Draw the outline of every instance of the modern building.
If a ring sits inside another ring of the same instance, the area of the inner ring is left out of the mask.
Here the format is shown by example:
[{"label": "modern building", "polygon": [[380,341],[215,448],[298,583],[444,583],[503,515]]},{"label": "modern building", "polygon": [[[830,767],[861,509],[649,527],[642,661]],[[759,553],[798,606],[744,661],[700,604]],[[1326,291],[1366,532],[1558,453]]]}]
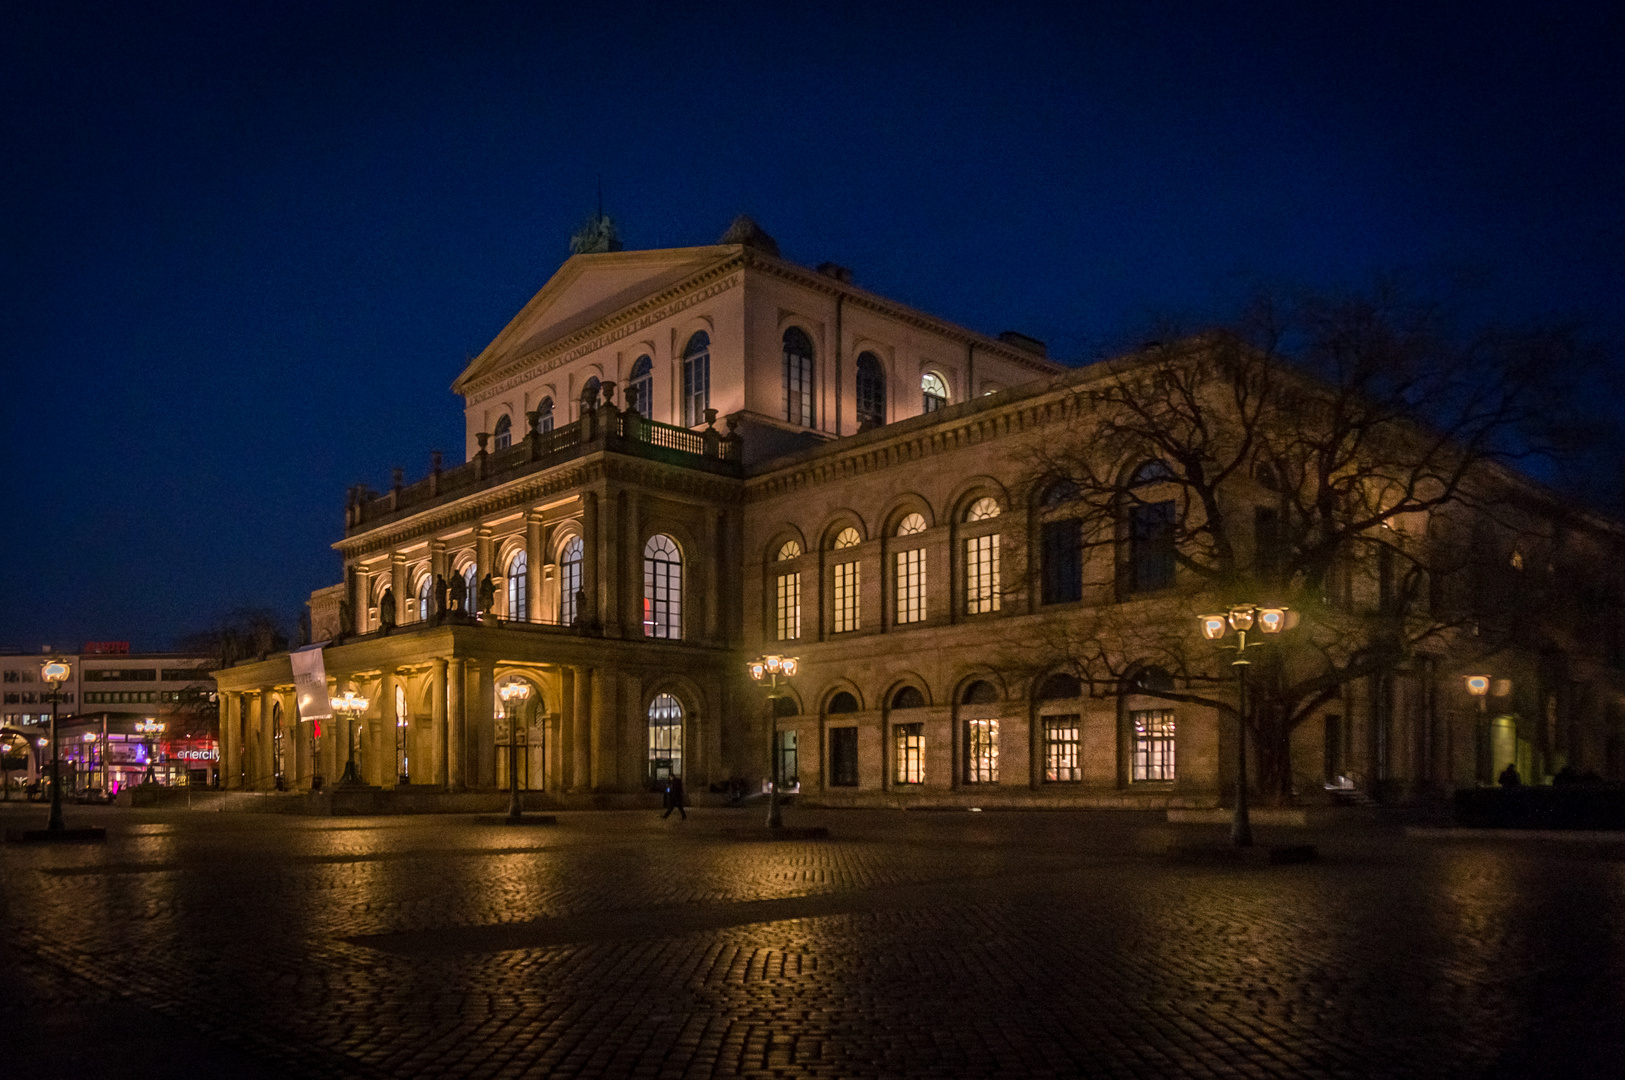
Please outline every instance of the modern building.
[{"label": "modern building", "polygon": [[148,763],[153,766],[151,778],[161,783],[215,783],[218,779],[217,720],[211,658],[181,653],[131,653],[128,642],[90,642],[74,653],[47,649],[37,655],[15,651],[0,653],[0,693],[6,737],[30,747],[25,771],[11,778],[14,785],[32,782],[50,761],[51,688],[41,680],[40,668],[47,659],[67,660],[71,676],[61,687],[57,702],[58,728],[66,785],[110,791],[148,778]]},{"label": "modern building", "polygon": [[[743,218],[714,246],[639,252],[593,250],[574,255],[452,384],[465,401],[465,460],[448,468],[436,453],[427,476],[380,493],[352,488],[339,541],[345,579],[313,593],[309,607],[331,694],[353,691],[368,703],[356,719],[299,717],[289,656],[277,655],[219,672],[223,783],[261,789],[332,782],[351,761],[367,784],[493,790],[517,783],[587,805],[638,795],[679,772],[691,791],[758,786],[773,769],[811,801],[868,804],[1213,805],[1235,781],[1236,726],[1220,710],[1171,699],[1149,656],[1142,676],[1103,694],[1068,661],[1068,643],[1105,619],[1198,631],[1173,588],[1182,572],[1156,531],[1124,518],[1120,539],[1103,552],[1067,539],[1065,498],[1044,477],[1043,458],[1074,428],[1079,404],[1133,360],[1066,370],[1023,334],[980,335],[862,289],[841,266],[808,269],[783,259],[767,234]],[[1462,670],[1449,651],[1334,695],[1291,738],[1293,785],[1305,794],[1350,785],[1388,796],[1485,781],[1486,763],[1519,759],[1535,779],[1568,762],[1619,770],[1619,662],[1580,642],[1559,670],[1532,653],[1501,657],[1494,713],[1462,690]],[[1590,564],[1617,555],[1619,531],[1606,522],[1568,520],[1561,559]],[[767,652],[798,656],[800,668],[773,705],[746,673],[746,659]],[[1238,478],[1225,499],[1268,500],[1263,474]],[[1541,514],[1536,488],[1512,476],[1503,481]],[[1134,476],[1153,496],[1163,475],[1150,460]],[[1348,585],[1348,605],[1364,603],[1364,586]]]}]

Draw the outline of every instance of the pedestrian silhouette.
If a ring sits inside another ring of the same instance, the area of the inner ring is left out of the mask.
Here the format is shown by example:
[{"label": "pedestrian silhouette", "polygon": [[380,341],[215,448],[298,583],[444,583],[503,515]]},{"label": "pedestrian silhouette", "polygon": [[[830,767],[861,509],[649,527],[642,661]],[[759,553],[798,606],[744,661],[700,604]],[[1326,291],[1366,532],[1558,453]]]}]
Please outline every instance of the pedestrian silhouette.
[{"label": "pedestrian silhouette", "polygon": [[673,775],[668,780],[665,792],[664,801],[665,811],[662,815],[663,820],[667,818],[674,809],[678,811],[682,820],[686,820],[686,811],[684,807],[684,794],[683,783],[680,776]]},{"label": "pedestrian silhouette", "polygon": [[1506,790],[1521,787],[1521,778],[1514,763],[1509,763],[1500,775],[1498,779],[1499,784]]}]

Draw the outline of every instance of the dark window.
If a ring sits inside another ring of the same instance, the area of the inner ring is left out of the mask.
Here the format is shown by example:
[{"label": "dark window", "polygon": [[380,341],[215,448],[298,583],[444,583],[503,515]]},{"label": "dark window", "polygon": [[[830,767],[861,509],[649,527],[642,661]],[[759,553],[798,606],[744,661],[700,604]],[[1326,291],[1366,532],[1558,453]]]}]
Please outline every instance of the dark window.
[{"label": "dark window", "polygon": [[1130,539],[1129,566],[1131,591],[1142,592],[1167,588],[1174,583],[1174,504],[1171,500],[1132,507],[1130,514]]},{"label": "dark window", "polygon": [[190,681],[207,677],[207,671],[199,668],[182,668],[178,669],[162,669],[160,678],[164,681]]},{"label": "dark window", "polygon": [[857,699],[850,692],[840,691],[830,699],[826,712],[832,714],[854,713],[859,711]]},{"label": "dark window", "polygon": [[1054,482],[1046,489],[1040,500],[1040,504],[1045,507],[1054,507],[1077,499],[1080,493],[1077,484],[1070,480],[1062,479]]},{"label": "dark window", "polygon": [[1047,677],[1041,684],[1035,696],[1037,700],[1068,700],[1082,697],[1081,683],[1077,677],[1062,673],[1056,673]]},{"label": "dark window", "polygon": [[797,327],[790,327],[783,336],[783,363],[784,417],[788,422],[805,427],[814,427],[814,377],[813,346],[806,334]]},{"label": "dark window", "polygon": [[704,331],[693,334],[685,347],[683,357],[683,423],[688,426],[696,426],[704,422],[704,415],[709,406],[709,337]]},{"label": "dark window", "polygon": [[156,681],[158,676],[158,669],[86,669],[83,674],[84,681]]},{"label": "dark window", "polygon": [[1380,613],[1389,614],[1395,613],[1397,602],[1395,575],[1395,562],[1393,549],[1385,545],[1378,548],[1377,557],[1378,581],[1378,605]]},{"label": "dark window", "polygon": [[886,424],[886,379],[881,363],[873,353],[865,352],[858,357],[856,364],[856,403],[858,427],[859,432]]},{"label": "dark window", "polygon": [[510,419],[505,413],[497,422],[493,431],[493,449],[498,450],[506,449],[511,445],[512,435],[512,427]]},{"label": "dark window", "polygon": [[794,729],[776,733],[776,764],[778,771],[776,782],[782,787],[791,787],[799,785],[798,734]]},{"label": "dark window", "polygon": [[1042,603],[1049,604],[1082,600],[1082,557],[1081,522],[1077,519],[1043,522],[1041,535]]},{"label": "dark window", "polygon": [[924,697],[918,689],[911,686],[905,686],[897,691],[893,698],[891,705],[892,709],[906,709],[924,707],[926,703]]},{"label": "dark window", "polygon": [[653,392],[652,387],[652,362],[650,356],[644,355],[635,362],[631,370],[626,395],[639,413],[647,419],[652,419]]},{"label": "dark window", "polygon": [[554,424],[554,406],[553,399],[549,396],[543,398],[538,407],[538,413],[537,430],[542,433],[547,433],[553,430]]},{"label": "dark window", "polygon": [[1163,461],[1154,459],[1145,462],[1138,466],[1132,476],[1130,482],[1130,486],[1137,486],[1170,480],[1174,478],[1172,471]]},{"label": "dark window", "polygon": [[832,786],[854,787],[858,785],[858,730],[854,727],[829,729],[831,777],[830,782]]},{"label": "dark window", "polygon": [[967,687],[962,697],[962,704],[994,704],[1000,699],[996,689],[989,681],[979,680],[974,682]]},{"label": "dark window", "polygon": [[581,401],[583,408],[596,408],[600,393],[601,383],[598,377],[594,376],[588,379],[582,388]]}]

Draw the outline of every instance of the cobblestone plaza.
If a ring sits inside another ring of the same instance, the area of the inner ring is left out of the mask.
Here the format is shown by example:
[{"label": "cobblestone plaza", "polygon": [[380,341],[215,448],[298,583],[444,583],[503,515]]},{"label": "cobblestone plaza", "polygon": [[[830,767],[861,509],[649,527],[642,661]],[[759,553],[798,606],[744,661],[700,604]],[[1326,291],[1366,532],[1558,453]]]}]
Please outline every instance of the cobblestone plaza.
[{"label": "cobblestone plaza", "polygon": [[[441,1076],[1202,1076],[1620,1076],[1625,1058],[1625,844],[1423,839],[1377,825],[1313,831],[1322,859],[1306,866],[1178,863],[1163,853],[1178,832],[1149,815],[1104,812],[992,813],[798,811],[795,823],[830,825],[829,841],[762,843],[755,811],[696,810],[685,823],[646,813],[562,813],[556,826],[513,828],[457,817],[322,819],[226,813],[76,809],[73,822],[108,826],[106,846],[4,847],[6,1055],[34,1075]],[[0,809],[7,826],[29,824],[42,807]]]}]

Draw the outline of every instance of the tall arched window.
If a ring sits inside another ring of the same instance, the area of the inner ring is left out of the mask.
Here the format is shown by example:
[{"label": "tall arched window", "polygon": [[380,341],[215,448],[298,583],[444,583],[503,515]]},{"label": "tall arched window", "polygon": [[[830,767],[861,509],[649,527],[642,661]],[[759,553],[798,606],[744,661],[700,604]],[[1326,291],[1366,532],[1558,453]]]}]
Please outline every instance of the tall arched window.
[{"label": "tall arched window", "polygon": [[528,556],[523,549],[513,555],[507,567],[507,618],[511,620],[528,620]]},{"label": "tall arched window", "polygon": [[652,360],[647,354],[639,357],[632,367],[625,393],[628,399],[635,401],[636,410],[646,419],[652,419],[653,395]]},{"label": "tall arched window", "polygon": [[538,406],[537,430],[542,433],[552,432],[554,425],[554,403],[551,395],[542,399]]},{"label": "tall arched window", "polygon": [[564,544],[560,560],[560,623],[567,626],[575,625],[580,617],[578,595],[582,587],[582,573],[584,546],[581,536],[573,536]]},{"label": "tall arched window", "polygon": [[410,783],[409,752],[408,742],[410,721],[405,687],[398,681],[395,687],[395,740],[398,778],[402,784]]},{"label": "tall arched window", "polygon": [[683,424],[693,427],[703,423],[705,410],[709,408],[709,336],[703,331],[695,333],[688,341],[683,352]]},{"label": "tall arched window", "polygon": [[493,449],[498,450],[506,449],[511,445],[512,437],[512,427],[510,417],[504,414],[497,422],[493,430]]},{"label": "tall arched window", "polygon": [[791,326],[783,335],[783,389],[784,417],[788,422],[806,427],[814,427],[814,354],[812,342],[802,330]]},{"label": "tall arched window", "polygon": [[647,637],[673,639],[681,638],[682,576],[681,554],[672,538],[662,533],[649,538],[644,550],[644,632]]},{"label": "tall arched window", "polygon": [[476,564],[471,562],[463,569],[463,576],[465,587],[465,597],[463,610],[467,613],[472,613],[478,610],[478,603],[477,588],[478,580]]},{"label": "tall arched window", "polygon": [[651,701],[648,711],[648,760],[649,778],[657,783],[672,777],[682,775],[683,726],[683,711],[680,702],[673,695],[661,693]]},{"label": "tall arched window", "polygon": [[600,394],[601,383],[597,375],[588,378],[583,385],[580,399],[583,411],[589,407],[593,408],[597,406]]},{"label": "tall arched window", "polygon": [[881,362],[872,352],[865,352],[859,355],[856,364],[856,416],[860,432],[886,424],[886,378]]},{"label": "tall arched window", "polygon": [[945,383],[941,376],[933,372],[928,372],[923,375],[921,385],[923,397],[923,411],[928,414],[944,407],[948,404],[948,391]]},{"label": "tall arched window", "polygon": [[417,605],[416,618],[420,621],[427,621],[433,613],[433,592],[434,580],[432,576],[426,574],[419,583],[417,593]]},{"label": "tall arched window", "polygon": [[285,764],[285,747],[283,727],[283,709],[280,701],[274,701],[272,707],[271,725],[272,729],[273,751],[272,769],[276,788],[280,791],[284,786]]}]

